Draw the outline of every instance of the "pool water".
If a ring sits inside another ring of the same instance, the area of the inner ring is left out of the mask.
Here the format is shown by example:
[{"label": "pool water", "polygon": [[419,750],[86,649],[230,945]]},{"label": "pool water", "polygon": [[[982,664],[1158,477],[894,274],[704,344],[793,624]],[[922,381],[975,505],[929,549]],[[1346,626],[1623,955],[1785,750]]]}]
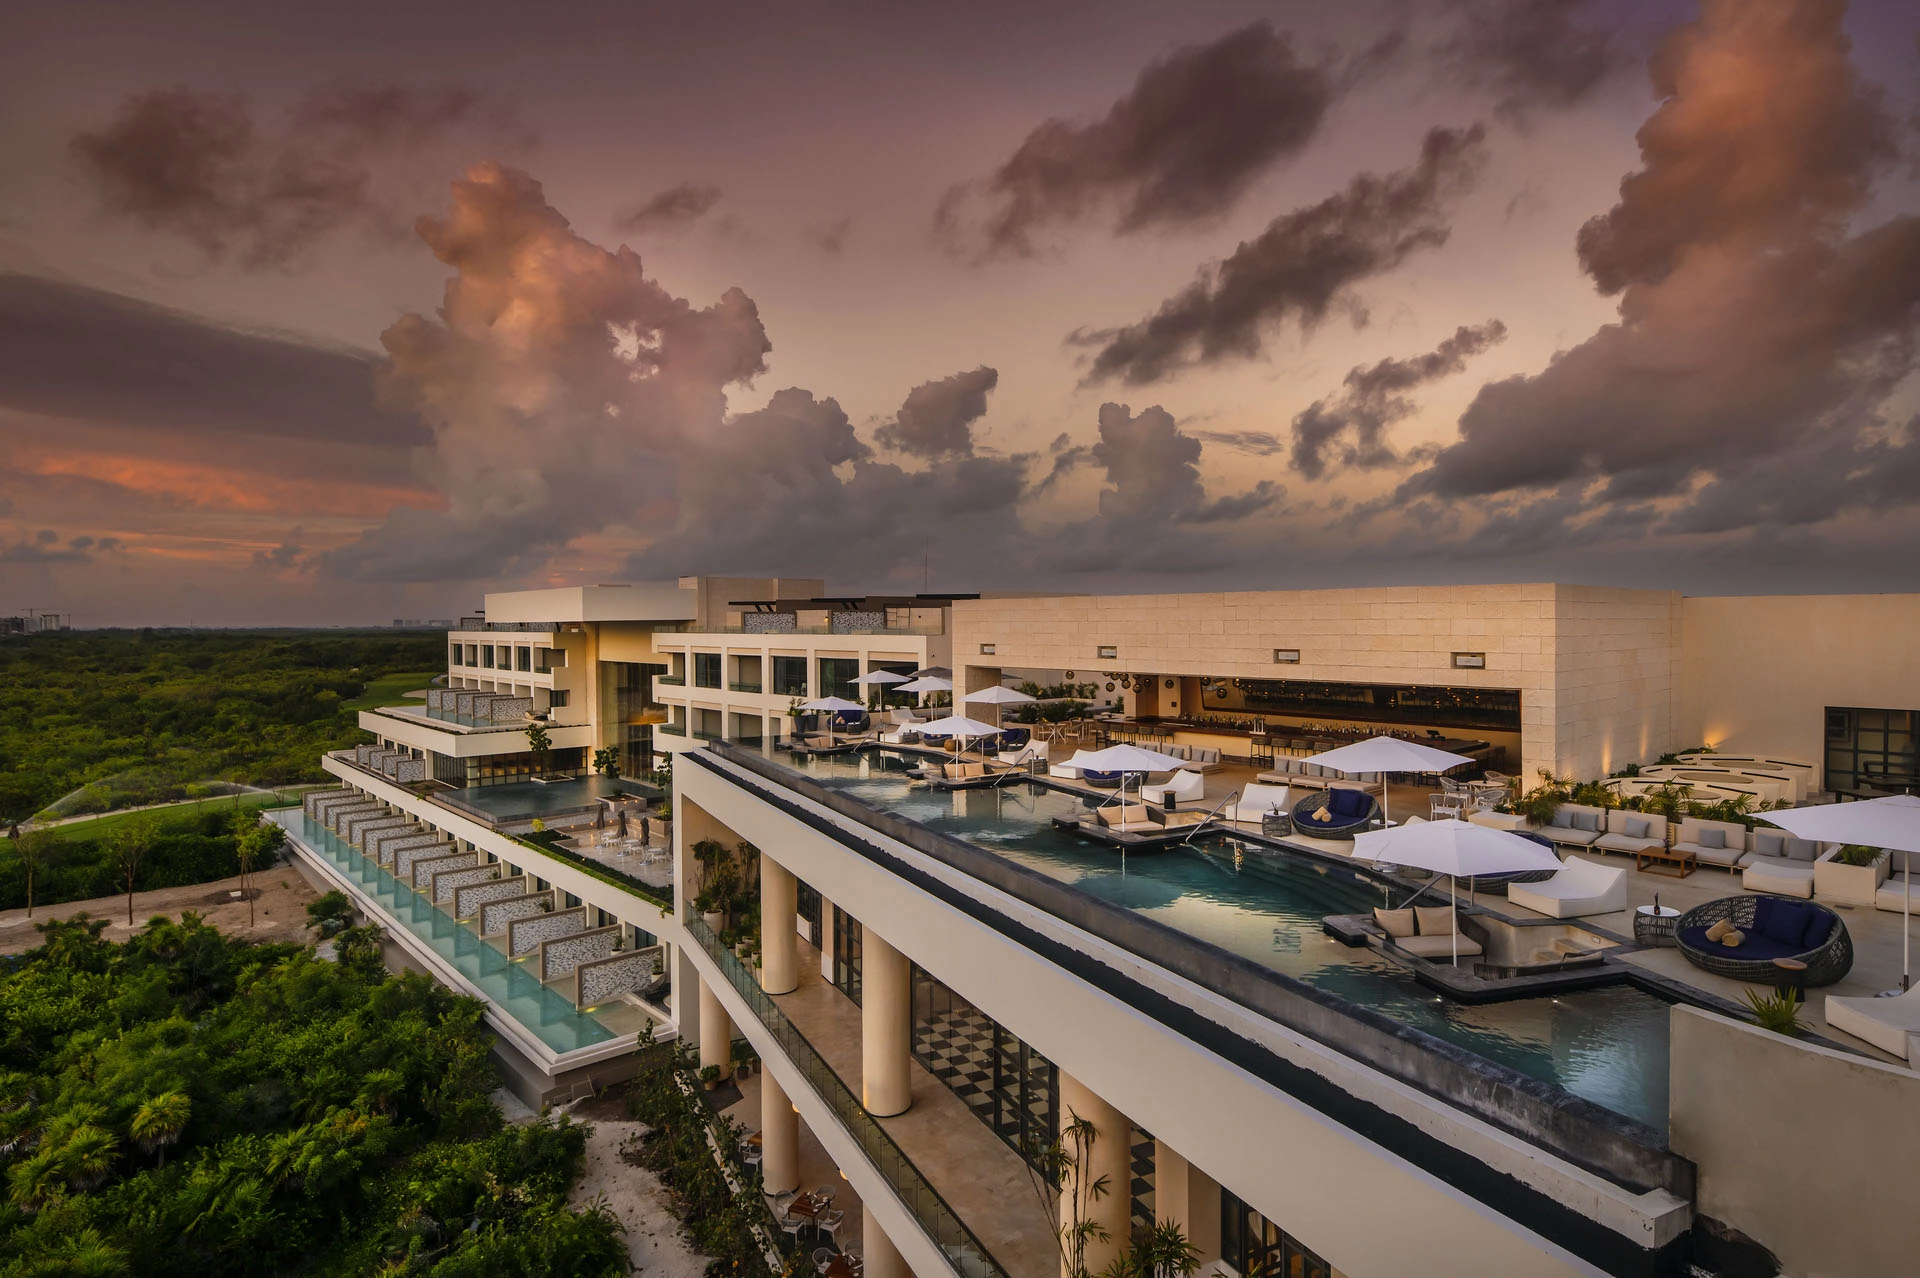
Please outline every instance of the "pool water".
[{"label": "pool water", "polygon": [[593,775],[554,782],[512,782],[489,786],[476,786],[441,792],[435,796],[455,806],[475,810],[496,821],[511,821],[590,809],[597,799],[635,791],[633,784],[616,778]]},{"label": "pool water", "polygon": [[1348,948],[1325,934],[1320,921],[1328,914],[1365,912],[1385,902],[1385,888],[1352,870],[1217,833],[1198,836],[1186,847],[1129,856],[1053,828],[1051,820],[1085,811],[1091,803],[1069,793],[1017,782],[991,789],[944,791],[910,785],[904,756],[873,752],[862,756],[780,762],[832,788],[955,837],[1451,1043],[1663,1131],[1667,1123],[1669,1003],[1629,985],[1479,1005],[1451,1002],[1419,984],[1405,968],[1371,950]]},{"label": "pool water", "polygon": [[613,1039],[616,1035],[590,1015],[577,1011],[572,1001],[540,982],[527,962],[513,962],[497,947],[481,939],[472,927],[461,924],[323,826],[297,810],[272,814],[301,842],[330,861],[381,907],[458,971],[500,1009],[559,1055]]}]

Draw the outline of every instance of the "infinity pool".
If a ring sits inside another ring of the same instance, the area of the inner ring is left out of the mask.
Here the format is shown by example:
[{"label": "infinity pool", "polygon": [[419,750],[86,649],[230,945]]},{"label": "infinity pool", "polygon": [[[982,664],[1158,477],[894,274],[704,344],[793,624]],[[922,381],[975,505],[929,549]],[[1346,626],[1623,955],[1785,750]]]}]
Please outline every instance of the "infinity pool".
[{"label": "infinity pool", "polygon": [[1365,912],[1385,901],[1385,888],[1352,870],[1221,834],[1199,835],[1190,846],[1128,856],[1053,828],[1051,820],[1085,811],[1090,804],[1072,794],[1018,782],[992,789],[941,791],[911,785],[904,756],[871,753],[799,762],[781,755],[780,763],[873,806],[924,824],[1384,1015],[1663,1131],[1667,1125],[1669,1003],[1639,988],[1627,985],[1491,1004],[1451,1003],[1418,983],[1406,969],[1368,949],[1347,948],[1323,933],[1324,915]]},{"label": "infinity pool", "polygon": [[572,1001],[540,983],[527,963],[516,962],[397,879],[312,818],[294,809],[270,814],[301,842],[327,859],[412,934],[426,943],[506,1014],[557,1053],[563,1054],[615,1038],[614,1032],[575,1008]]}]

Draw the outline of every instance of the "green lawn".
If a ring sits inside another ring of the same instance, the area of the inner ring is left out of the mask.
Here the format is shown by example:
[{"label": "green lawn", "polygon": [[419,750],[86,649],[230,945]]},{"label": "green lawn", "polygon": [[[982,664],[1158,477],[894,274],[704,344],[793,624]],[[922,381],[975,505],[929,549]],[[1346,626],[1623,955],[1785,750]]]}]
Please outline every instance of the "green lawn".
[{"label": "green lawn", "polygon": [[[212,809],[237,810],[258,810],[296,805],[306,790],[318,787],[312,785],[288,787],[268,794],[247,794],[186,801],[147,809],[157,819],[191,814]],[[138,816],[140,812],[118,812],[55,827],[51,834],[63,840],[96,840],[117,827],[124,825]]]},{"label": "green lawn", "polygon": [[444,674],[444,670],[432,670],[421,673],[403,673],[384,675],[368,682],[360,696],[342,702],[341,710],[351,712],[406,703],[405,693],[426,689],[435,676]]}]

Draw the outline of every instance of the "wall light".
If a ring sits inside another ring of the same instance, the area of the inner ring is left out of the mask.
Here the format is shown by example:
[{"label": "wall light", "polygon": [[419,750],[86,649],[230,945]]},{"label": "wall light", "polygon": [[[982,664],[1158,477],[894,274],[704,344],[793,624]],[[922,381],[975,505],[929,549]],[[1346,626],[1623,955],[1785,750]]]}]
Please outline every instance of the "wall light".
[{"label": "wall light", "polygon": [[996,654],[996,645],[992,643],[981,643],[979,646],[979,651],[981,655],[987,655],[991,656]]},{"label": "wall light", "polygon": [[1273,661],[1278,664],[1299,664],[1301,660],[1301,651],[1296,648],[1275,648],[1273,652]]},{"label": "wall light", "polygon": [[1117,659],[1118,651],[1116,645],[1101,645],[1097,647],[1097,656],[1099,659],[1110,660]]},{"label": "wall light", "polygon": [[1485,652],[1455,652],[1451,654],[1451,666],[1456,669],[1485,669],[1487,665]]}]

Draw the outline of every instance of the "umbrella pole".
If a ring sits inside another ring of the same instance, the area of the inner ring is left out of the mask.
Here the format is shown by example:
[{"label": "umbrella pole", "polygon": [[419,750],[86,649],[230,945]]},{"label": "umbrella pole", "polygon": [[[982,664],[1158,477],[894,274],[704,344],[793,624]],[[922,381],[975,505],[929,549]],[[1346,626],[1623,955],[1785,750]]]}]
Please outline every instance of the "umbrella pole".
[{"label": "umbrella pole", "polygon": [[1458,964],[1458,949],[1459,919],[1457,913],[1457,897],[1455,879],[1454,875],[1449,874],[1449,885],[1451,924],[1450,929],[1452,941],[1452,964],[1456,969]]},{"label": "umbrella pole", "polygon": [[1903,851],[1903,862],[1905,869],[1905,875],[1903,879],[1903,973],[1901,987],[1903,991],[1908,991],[1911,987],[1910,941],[1912,872],[1910,851]]}]

